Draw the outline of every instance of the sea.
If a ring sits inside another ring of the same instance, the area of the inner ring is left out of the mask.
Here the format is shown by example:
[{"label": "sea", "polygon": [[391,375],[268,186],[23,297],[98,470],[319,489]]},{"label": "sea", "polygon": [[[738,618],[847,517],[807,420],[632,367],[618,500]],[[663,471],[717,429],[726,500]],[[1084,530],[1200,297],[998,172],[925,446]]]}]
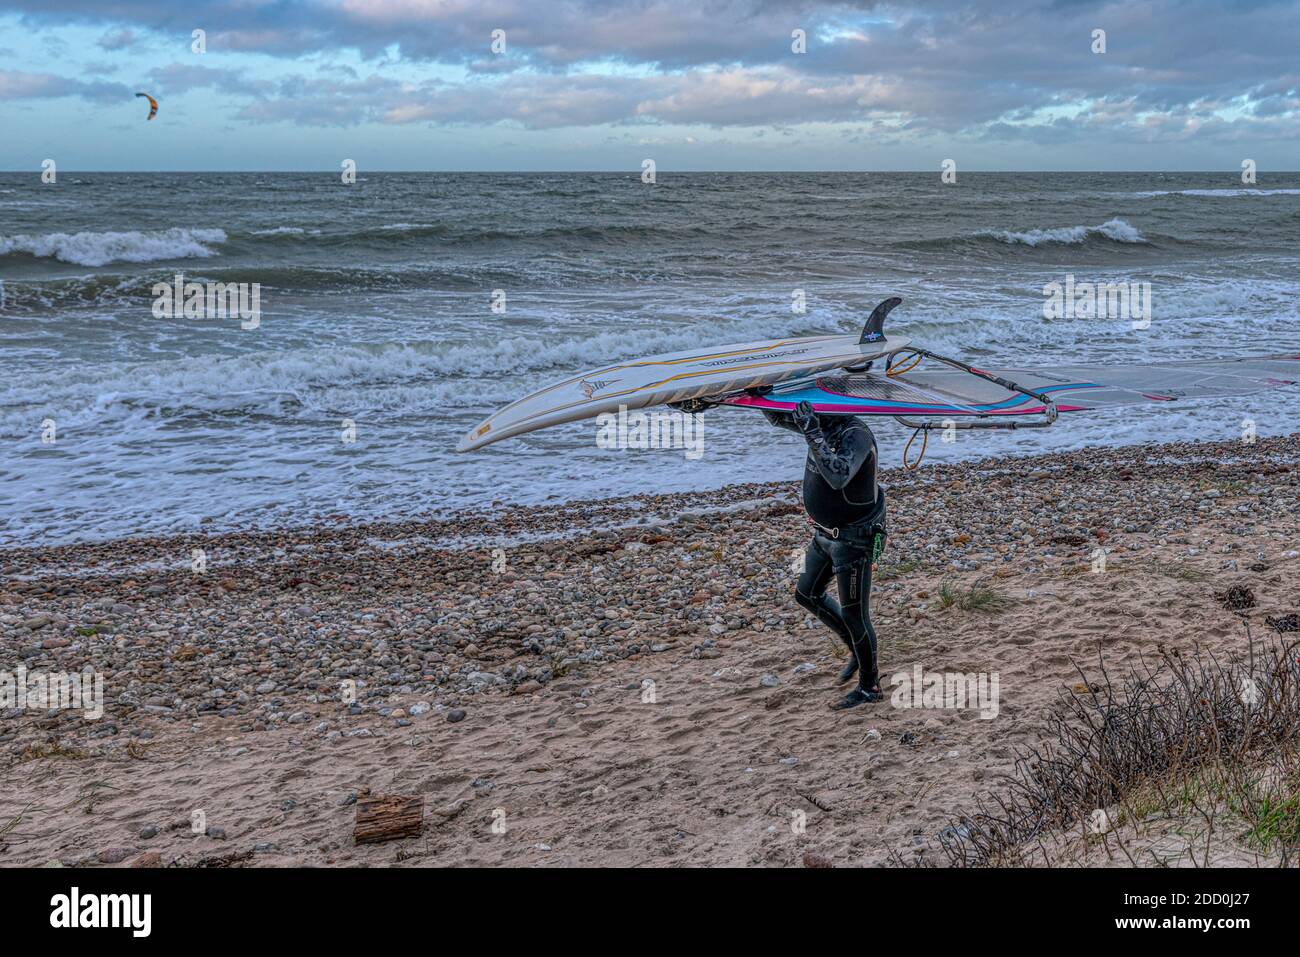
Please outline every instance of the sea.
[{"label": "sea", "polygon": [[[797,480],[803,467],[800,441],[746,408],[711,409],[702,416],[703,451],[600,448],[595,422],[568,424],[458,455],[458,438],[495,409],[549,382],[617,360],[739,341],[857,331],[878,300],[903,297],[887,328],[929,348],[982,366],[1147,362],[1300,352],[1300,174],[1261,174],[1247,185],[1238,173],[958,173],[953,183],[934,173],[678,173],[662,170],[647,184],[638,169],[625,173],[363,173],[347,184],[339,173],[61,173],[49,184],[38,171],[0,175],[0,546],[63,544],[145,535],[441,516],[461,510],[716,488],[730,483]],[[1240,438],[1247,421],[1263,436],[1300,428],[1300,394],[1290,390],[1237,399],[1067,414],[1046,431],[961,433],[953,443],[930,440],[926,463],[1115,445]],[[1150,325],[1115,316],[1045,316],[1045,288],[1065,281],[1150,284]],[[258,284],[258,320],[159,313],[160,289],[180,281]],[[877,430],[884,465],[898,464],[908,430],[882,419]]]}]

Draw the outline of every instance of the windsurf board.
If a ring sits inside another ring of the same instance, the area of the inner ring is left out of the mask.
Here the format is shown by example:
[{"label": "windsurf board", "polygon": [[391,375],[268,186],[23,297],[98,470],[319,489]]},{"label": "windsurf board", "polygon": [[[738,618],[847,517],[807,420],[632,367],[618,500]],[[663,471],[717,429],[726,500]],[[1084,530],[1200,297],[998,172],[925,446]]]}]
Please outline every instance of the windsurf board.
[{"label": "windsurf board", "polygon": [[562,423],[588,419],[625,407],[629,410],[692,399],[716,398],[858,365],[907,347],[907,338],[886,337],[878,332],[870,342],[857,335],[830,335],[747,342],[629,360],[605,365],[542,388],[500,409],[463,436],[456,451],[471,451],[501,440]]}]

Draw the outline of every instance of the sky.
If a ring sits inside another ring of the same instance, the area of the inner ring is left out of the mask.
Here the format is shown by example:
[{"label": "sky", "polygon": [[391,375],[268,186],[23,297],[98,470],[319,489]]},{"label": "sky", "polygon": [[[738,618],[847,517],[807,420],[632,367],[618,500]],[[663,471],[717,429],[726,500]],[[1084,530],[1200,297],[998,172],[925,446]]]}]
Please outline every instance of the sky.
[{"label": "sky", "polygon": [[[63,170],[336,170],[348,158],[361,170],[639,170],[651,158],[659,170],[937,170],[949,158],[959,170],[1237,170],[1250,157],[1261,170],[1300,170],[1300,2],[1000,0],[900,3],[751,0],[187,0],[183,4],[140,0],[0,0],[0,170],[36,170],[49,157]],[[140,90],[162,104],[152,123]]]}]

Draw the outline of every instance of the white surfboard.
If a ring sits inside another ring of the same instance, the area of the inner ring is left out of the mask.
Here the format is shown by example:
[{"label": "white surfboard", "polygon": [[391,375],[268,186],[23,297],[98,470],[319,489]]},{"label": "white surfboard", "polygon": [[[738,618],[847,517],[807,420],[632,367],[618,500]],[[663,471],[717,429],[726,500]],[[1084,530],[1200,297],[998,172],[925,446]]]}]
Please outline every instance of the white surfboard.
[{"label": "white surfboard", "polygon": [[885,316],[900,300],[890,299],[873,312],[862,335],[832,335],[749,342],[631,360],[598,368],[543,388],[495,412],[461,439],[456,451],[469,451],[504,439],[554,425],[591,418],[625,407],[629,410],[690,399],[717,398],[826,371],[850,367],[904,348],[909,341],[904,338],[885,338],[881,329]]}]

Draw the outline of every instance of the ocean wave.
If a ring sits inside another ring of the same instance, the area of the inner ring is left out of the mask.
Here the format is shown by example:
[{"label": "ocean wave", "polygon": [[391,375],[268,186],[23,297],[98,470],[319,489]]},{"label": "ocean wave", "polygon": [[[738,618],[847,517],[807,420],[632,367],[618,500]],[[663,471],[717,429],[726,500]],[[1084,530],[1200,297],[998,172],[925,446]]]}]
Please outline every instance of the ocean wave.
[{"label": "ocean wave", "polygon": [[[249,231],[248,235],[267,243],[309,235],[317,238],[323,244],[344,245],[360,241],[388,246],[422,242],[431,238],[446,245],[459,247],[480,244],[544,244],[549,250],[555,242],[620,243],[651,241],[677,241],[702,238],[712,234],[711,228],[695,223],[683,225],[632,224],[570,225],[543,224],[518,227],[487,226],[472,222],[446,223],[397,221],[392,223],[360,224],[347,228],[323,230],[289,226]],[[743,227],[770,228],[766,223],[732,223],[727,227],[732,230]]]},{"label": "ocean wave", "polygon": [[[480,340],[472,344],[454,346],[438,352],[438,373],[445,378],[472,378],[476,386],[490,376],[518,376],[524,373],[554,373],[558,375],[571,375],[629,358],[666,354],[701,348],[700,329],[691,323],[658,329],[616,329],[569,338]],[[710,322],[707,341],[711,343],[759,342],[836,331],[826,325],[820,329],[794,328],[781,319],[756,321],[748,319]]]},{"label": "ocean wave", "polygon": [[148,276],[126,276],[112,273],[86,275],[43,281],[9,281],[6,285],[6,304],[17,311],[32,309],[57,309],[61,307],[94,304],[102,305],[152,297],[151,289],[156,279]]},{"label": "ocean wave", "polygon": [[304,227],[288,226],[281,226],[267,229],[253,230],[249,235],[260,236],[291,235],[320,235],[322,230],[315,228],[308,229]]},{"label": "ocean wave", "polygon": [[353,229],[337,230],[326,233],[321,229],[292,226],[285,226],[250,231],[250,235],[265,237],[269,236],[302,235],[324,236],[329,240],[344,241],[364,237],[386,236],[395,233],[430,233],[439,234],[451,232],[445,224],[403,222],[361,225]]},{"label": "ocean wave", "polygon": [[218,254],[209,244],[225,243],[227,236],[222,229],[200,229],[172,228],[158,231],[112,231],[0,236],[0,256],[23,254],[39,258],[52,258],[71,264],[96,267],[115,262],[149,262],[191,258],[205,258]]},{"label": "ocean wave", "polygon": [[[449,409],[480,410],[501,405],[536,387],[541,374],[570,374],[630,355],[672,352],[699,346],[698,331],[685,326],[632,336],[623,331],[540,342],[535,339],[491,340],[447,347],[439,343],[304,348],[229,356],[195,356],[144,363],[122,362],[30,375],[0,386],[0,435],[20,440],[31,435],[30,421],[51,417],[66,431],[103,428],[126,421],[166,420],[172,430],[188,417],[234,419],[271,417],[285,422],[303,417],[376,415],[389,416],[444,414]],[[788,335],[788,329],[756,329],[753,323],[737,323],[735,329],[715,328],[718,341],[760,340]]]},{"label": "ocean wave", "polygon": [[999,230],[982,230],[974,235],[995,239],[1010,245],[1025,245],[1033,247],[1048,244],[1078,245],[1099,237],[1118,243],[1135,244],[1148,244],[1139,230],[1120,218],[1114,218],[1098,226],[1073,226],[1031,230],[1022,232]]},{"label": "ocean wave", "polygon": [[1129,194],[1120,194],[1142,197],[1151,197],[1173,195],[1208,197],[1265,196],[1278,195],[1300,195],[1300,189],[1288,188],[1266,189],[1236,188],[1224,188],[1220,189],[1195,189],[1140,191]]},{"label": "ocean wave", "polygon": [[[372,243],[381,242],[388,245],[405,242],[410,239],[432,236],[444,237],[452,235],[453,230],[446,225],[430,223],[395,222],[383,224],[361,224],[346,228],[336,228],[324,229],[290,225],[250,230],[245,235],[260,243],[273,244],[280,241],[297,244],[307,239],[326,245],[346,245],[361,241]],[[473,228],[461,229],[460,238],[473,235]]]},{"label": "ocean wave", "polygon": [[[186,279],[198,282],[254,283],[283,292],[369,294],[445,293],[460,293],[524,285],[555,287],[572,282],[582,263],[564,269],[548,264],[517,264],[501,265],[448,263],[360,267],[278,264],[272,256],[263,256],[267,263],[238,265],[228,259],[211,261],[215,264],[193,265],[183,270]],[[154,267],[127,274],[113,270],[83,276],[6,280],[8,302],[13,308],[39,309],[96,302],[103,304],[153,298],[152,287],[157,282],[171,282],[178,268]],[[588,266],[586,274],[595,274],[595,267]]]},{"label": "ocean wave", "polygon": [[197,356],[146,363],[116,362],[70,374],[65,370],[27,377],[0,389],[0,433],[18,438],[30,435],[30,415],[53,418],[68,433],[127,421],[166,420],[172,429],[188,417],[234,419],[271,417],[281,421],[325,415],[353,416],[378,410],[401,413],[425,410],[439,398],[438,358],[424,351],[400,344],[380,347],[313,348],[231,356]]}]

